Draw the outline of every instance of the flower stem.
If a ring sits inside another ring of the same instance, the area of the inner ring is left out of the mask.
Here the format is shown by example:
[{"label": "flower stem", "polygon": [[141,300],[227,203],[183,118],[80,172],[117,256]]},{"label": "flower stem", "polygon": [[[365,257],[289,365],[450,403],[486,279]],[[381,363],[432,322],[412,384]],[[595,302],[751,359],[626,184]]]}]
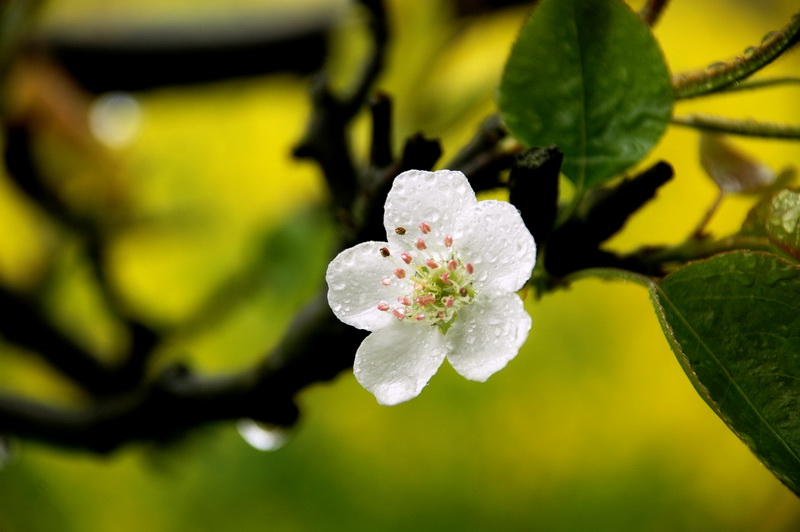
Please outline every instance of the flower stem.
[{"label": "flower stem", "polygon": [[691,238],[701,239],[704,234],[705,229],[711,219],[718,209],[724,197],[724,193],[721,189],[692,233],[690,237]]}]

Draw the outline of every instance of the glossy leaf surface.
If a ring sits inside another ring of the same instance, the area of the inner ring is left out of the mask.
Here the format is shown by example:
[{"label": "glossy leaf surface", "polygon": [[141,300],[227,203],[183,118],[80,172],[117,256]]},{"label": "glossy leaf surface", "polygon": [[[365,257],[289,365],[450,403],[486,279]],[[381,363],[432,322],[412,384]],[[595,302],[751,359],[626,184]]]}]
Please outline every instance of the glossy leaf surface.
[{"label": "glossy leaf surface", "polygon": [[563,172],[573,182],[587,186],[599,184],[642,159],[662,135],[670,118],[673,99],[669,73],[659,47],[649,30],[629,7],[619,0],[543,0],[524,26],[512,50],[501,81],[499,105],[504,121],[512,133],[528,147],[556,145],[565,153]]},{"label": "glossy leaf surface", "polygon": [[752,252],[732,252],[688,265],[651,286],[651,294],[664,330],[680,362],[698,392],[721,418],[777,477],[796,493],[800,493],[800,267],[771,254]]}]

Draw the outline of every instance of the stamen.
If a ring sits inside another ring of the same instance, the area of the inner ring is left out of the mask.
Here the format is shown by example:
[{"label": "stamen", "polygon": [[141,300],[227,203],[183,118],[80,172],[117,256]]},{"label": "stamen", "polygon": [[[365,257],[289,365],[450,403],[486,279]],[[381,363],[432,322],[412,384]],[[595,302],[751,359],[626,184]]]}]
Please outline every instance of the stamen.
[{"label": "stamen", "polygon": [[387,303],[382,301],[377,306],[378,310],[383,311],[388,311],[390,307],[389,306]]},{"label": "stamen", "polygon": [[419,226],[423,234],[427,234],[431,232],[431,226],[424,222],[420,222]]},{"label": "stamen", "polygon": [[467,263],[465,267],[466,267],[466,269],[467,273],[472,274],[474,273],[474,268],[472,264],[471,263]]},{"label": "stamen", "polygon": [[406,231],[407,230],[403,227],[397,227],[395,230],[396,234],[401,235],[405,235]]},{"label": "stamen", "polygon": [[416,242],[416,246],[419,250],[423,250],[427,249],[427,246],[425,242],[422,238],[419,238]]},{"label": "stamen", "polygon": [[412,256],[407,253],[403,253],[401,254],[401,258],[406,264],[410,264],[412,261]]},{"label": "stamen", "polygon": [[450,285],[451,283],[451,281],[449,279],[449,274],[448,272],[444,272],[446,273],[441,274],[440,278],[445,285]]},{"label": "stamen", "polygon": [[453,306],[454,302],[453,298],[450,296],[448,296],[443,299],[444,306],[449,308]]},{"label": "stamen", "polygon": [[390,286],[391,284],[391,279],[389,278],[385,278],[381,280],[381,284],[385,286]]},{"label": "stamen", "polygon": [[421,321],[425,319],[425,315],[423,314],[418,314],[413,318],[417,321]]},{"label": "stamen", "polygon": [[400,297],[398,298],[398,302],[399,302],[406,306],[411,306],[412,304],[412,299],[409,297]]},{"label": "stamen", "polygon": [[400,268],[393,270],[393,274],[399,279],[401,279],[405,278],[406,274],[405,270],[401,268]]},{"label": "stamen", "polygon": [[389,257],[390,255],[388,248],[384,247],[380,249],[380,253],[382,257]]},{"label": "stamen", "polygon": [[459,295],[463,297],[467,297],[468,295],[468,291],[466,287],[462,287],[459,291]]},{"label": "stamen", "polygon": [[435,296],[434,296],[430,294],[426,294],[422,296],[418,296],[415,301],[421,306],[426,306],[431,303],[435,302]]},{"label": "stamen", "polygon": [[448,235],[444,237],[444,243],[445,247],[451,247],[453,243],[453,239],[452,236]]},{"label": "stamen", "polygon": [[447,265],[448,270],[453,271],[457,270],[458,264],[457,260],[453,259],[449,261]]},{"label": "stamen", "polygon": [[440,267],[439,266],[436,262],[431,259],[427,259],[426,261],[426,265],[430,268],[432,269],[436,269]]},{"label": "stamen", "polygon": [[392,312],[398,320],[402,321],[406,316],[407,312],[405,308],[397,308],[393,310],[392,311]]}]

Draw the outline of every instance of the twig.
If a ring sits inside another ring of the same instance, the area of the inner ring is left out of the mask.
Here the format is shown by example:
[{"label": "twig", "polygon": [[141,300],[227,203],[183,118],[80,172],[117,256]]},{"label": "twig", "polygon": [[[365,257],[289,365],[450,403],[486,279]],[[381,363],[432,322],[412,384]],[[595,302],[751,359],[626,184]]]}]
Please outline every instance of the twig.
[{"label": "twig", "polygon": [[702,71],[679,74],[673,77],[672,83],[676,99],[685,99],[710,94],[748,77],[773,61],[797,42],[800,37],[800,13],[793,15],[790,23],[780,30],[767,35],[760,45],[748,48],[744,55],[739,57],[728,63],[719,63],[711,66]]},{"label": "twig", "polygon": [[5,434],[67,447],[84,449],[107,454],[125,444],[136,441],[165,442],[180,436],[190,429],[212,422],[247,417],[258,421],[280,425],[290,425],[296,421],[298,412],[293,400],[295,393],[311,383],[330,379],[351,365],[353,356],[365,333],[341,323],[332,315],[324,296],[312,302],[296,318],[282,342],[272,351],[269,358],[258,368],[228,377],[201,378],[182,368],[173,368],[143,388],[82,408],[69,409],[8,397],[0,398],[0,427]]},{"label": "twig", "polygon": [[646,4],[639,10],[639,15],[643,22],[649,26],[654,27],[668,4],[670,0],[648,0]]},{"label": "twig", "polygon": [[313,159],[318,163],[322,170],[332,194],[335,207],[349,210],[357,194],[358,179],[348,140],[348,127],[358,110],[362,107],[373,84],[384,63],[385,51],[388,33],[385,9],[381,0],[360,0],[371,14],[370,28],[372,32],[373,44],[372,51],[359,78],[355,82],[350,94],[345,96],[337,96],[332,93],[326,75],[318,74],[311,88],[313,107],[312,115],[303,138],[294,149],[294,155],[299,158]]},{"label": "twig", "polygon": [[777,138],[791,140],[800,140],[800,125],[791,125],[751,120],[740,120],[697,113],[673,117],[671,122],[676,125],[691,127],[700,130],[754,137]]}]

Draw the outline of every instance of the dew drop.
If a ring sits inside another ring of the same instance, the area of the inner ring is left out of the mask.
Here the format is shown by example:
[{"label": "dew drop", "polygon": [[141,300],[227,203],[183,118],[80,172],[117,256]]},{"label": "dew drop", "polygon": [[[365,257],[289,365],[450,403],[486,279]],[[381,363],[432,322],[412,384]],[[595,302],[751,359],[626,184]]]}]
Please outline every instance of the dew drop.
[{"label": "dew drop", "polygon": [[763,44],[769,41],[778,35],[780,33],[776,31],[772,31],[768,33],[762,38],[761,43]]},{"label": "dew drop", "polygon": [[9,465],[10,465],[14,458],[13,443],[9,437],[5,435],[0,435],[0,470],[5,469]]},{"label": "dew drop", "polygon": [[251,419],[244,418],[237,422],[237,429],[239,433],[246,442],[254,448],[261,451],[275,451],[283,447],[290,440],[290,431],[285,427],[257,422]]},{"label": "dew drop", "polygon": [[90,106],[88,119],[90,128],[96,138],[111,148],[120,148],[131,144],[137,137],[141,129],[143,113],[138,100],[129,94],[122,92],[112,92],[99,96]]}]

